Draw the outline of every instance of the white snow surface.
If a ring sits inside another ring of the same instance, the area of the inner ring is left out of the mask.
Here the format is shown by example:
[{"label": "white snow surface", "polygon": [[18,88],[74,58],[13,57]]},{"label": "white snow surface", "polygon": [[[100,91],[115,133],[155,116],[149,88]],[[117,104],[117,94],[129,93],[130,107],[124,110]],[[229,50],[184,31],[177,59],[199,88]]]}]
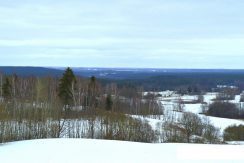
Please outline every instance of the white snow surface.
[{"label": "white snow surface", "polygon": [[212,100],[216,99],[218,93],[216,92],[211,92],[210,94],[210,92],[204,95],[204,102],[209,103],[207,104],[212,103]]},{"label": "white snow surface", "polygon": [[218,162],[225,163],[243,163],[244,159],[244,145],[214,145],[192,144],[152,144],[129,142],[103,140],[81,139],[44,139],[42,140],[35,140],[15,142],[0,145],[0,162],[3,163],[147,163],[151,162],[166,163],[218,163]]},{"label": "white snow surface", "polygon": [[[225,128],[226,128],[233,125],[244,125],[244,121],[240,120],[233,119],[223,118],[208,116],[208,117],[215,127],[221,128],[219,129],[223,132]],[[204,117],[204,115],[199,115],[202,117]]]},{"label": "white snow surface", "polygon": [[202,112],[202,106],[201,108],[202,104],[198,103],[199,104],[184,104],[184,111],[187,112],[191,112],[197,114]]}]

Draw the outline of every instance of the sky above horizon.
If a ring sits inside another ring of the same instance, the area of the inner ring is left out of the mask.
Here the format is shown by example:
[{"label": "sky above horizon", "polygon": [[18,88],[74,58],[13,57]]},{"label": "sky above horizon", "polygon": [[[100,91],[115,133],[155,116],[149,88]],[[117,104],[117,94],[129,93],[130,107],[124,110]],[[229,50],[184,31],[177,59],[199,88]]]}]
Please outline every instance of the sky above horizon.
[{"label": "sky above horizon", "polygon": [[9,0],[0,2],[0,66],[55,66],[88,67],[124,67],[157,68],[219,68],[244,69],[244,1],[230,0],[128,0],[57,0]]}]

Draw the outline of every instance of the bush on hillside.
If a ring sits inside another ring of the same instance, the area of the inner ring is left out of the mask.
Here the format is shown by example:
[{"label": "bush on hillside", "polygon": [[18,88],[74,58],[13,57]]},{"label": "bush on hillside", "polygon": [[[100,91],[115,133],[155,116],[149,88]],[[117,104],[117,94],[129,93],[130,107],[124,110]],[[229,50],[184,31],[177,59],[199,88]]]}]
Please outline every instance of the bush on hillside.
[{"label": "bush on hillside", "polygon": [[244,141],[244,125],[238,125],[240,126],[232,125],[234,126],[230,126],[224,130],[224,140],[227,141]]}]

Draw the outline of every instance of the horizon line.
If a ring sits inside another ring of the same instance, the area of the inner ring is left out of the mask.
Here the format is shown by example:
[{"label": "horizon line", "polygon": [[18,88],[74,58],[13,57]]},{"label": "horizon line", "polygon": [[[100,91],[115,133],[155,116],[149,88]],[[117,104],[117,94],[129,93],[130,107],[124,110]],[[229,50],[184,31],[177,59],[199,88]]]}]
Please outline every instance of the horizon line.
[{"label": "horizon line", "polygon": [[94,69],[150,69],[167,70],[244,70],[244,68],[175,68],[169,67],[171,68],[163,67],[165,68],[161,67],[163,68],[155,67],[100,67],[86,66],[82,67],[81,65],[81,67],[77,66],[28,66],[30,65],[22,66],[12,66],[8,65],[10,66],[0,66],[1,67],[10,67],[19,68],[17,67],[26,68],[54,68],[52,69],[59,68],[68,68],[66,67],[75,68],[79,68],[83,69],[87,68]]}]

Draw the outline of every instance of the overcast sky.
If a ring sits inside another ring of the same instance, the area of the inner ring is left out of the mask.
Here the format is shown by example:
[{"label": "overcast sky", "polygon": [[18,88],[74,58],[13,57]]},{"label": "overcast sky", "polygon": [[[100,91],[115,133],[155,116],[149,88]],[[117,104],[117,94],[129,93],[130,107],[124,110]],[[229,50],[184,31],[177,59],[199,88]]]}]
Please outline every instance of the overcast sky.
[{"label": "overcast sky", "polygon": [[39,0],[0,0],[0,65],[21,66],[65,66],[88,67],[139,67],[162,68],[244,68],[244,1],[240,0]]}]

